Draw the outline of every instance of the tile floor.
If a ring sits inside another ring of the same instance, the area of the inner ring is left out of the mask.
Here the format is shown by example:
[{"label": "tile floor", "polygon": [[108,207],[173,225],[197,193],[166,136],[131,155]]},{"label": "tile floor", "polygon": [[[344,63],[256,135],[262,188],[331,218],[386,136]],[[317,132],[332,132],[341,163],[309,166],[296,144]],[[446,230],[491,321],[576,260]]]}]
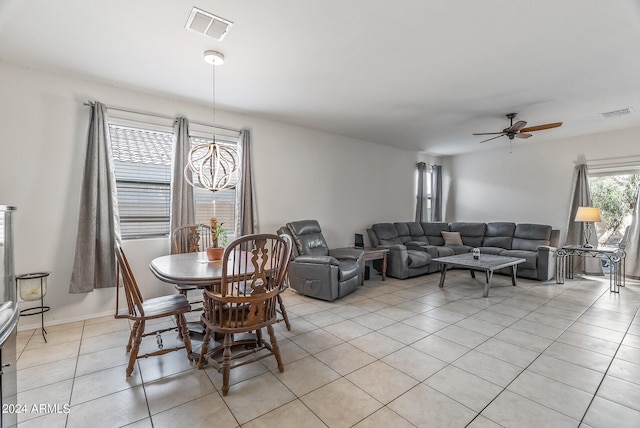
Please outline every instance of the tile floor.
[{"label": "tile floor", "polygon": [[351,295],[331,303],[303,297],[290,290],[284,296],[293,327],[288,332],[281,322],[276,329],[287,370],[280,374],[271,358],[232,371],[230,395],[220,396],[221,375],[211,369],[199,370],[188,362],[183,351],[139,361],[131,378],[125,378],[126,356],[123,349],[128,336],[128,322],[107,317],[48,327],[48,345],[43,340],[39,329],[18,332],[18,402],[31,408],[31,404],[70,405],[68,412],[46,410],[18,415],[19,427],[223,427],[537,427],[640,427],[640,283],[629,281],[619,294],[610,293],[607,280],[598,277],[569,280],[563,285],[522,280],[514,288],[506,276],[495,275],[489,298],[482,298],[482,284],[464,271],[451,271],[445,289],[438,289],[438,273],[405,281],[375,277]]}]

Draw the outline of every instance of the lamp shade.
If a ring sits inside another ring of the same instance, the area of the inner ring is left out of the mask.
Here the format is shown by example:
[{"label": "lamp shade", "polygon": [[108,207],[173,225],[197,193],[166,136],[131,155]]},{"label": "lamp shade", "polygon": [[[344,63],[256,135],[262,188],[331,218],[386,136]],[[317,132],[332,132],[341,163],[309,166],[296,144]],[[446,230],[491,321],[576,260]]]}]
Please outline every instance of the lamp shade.
[{"label": "lamp shade", "polygon": [[578,207],[575,218],[575,221],[580,222],[598,222],[602,221],[599,209],[596,207],[581,206],[582,207]]}]

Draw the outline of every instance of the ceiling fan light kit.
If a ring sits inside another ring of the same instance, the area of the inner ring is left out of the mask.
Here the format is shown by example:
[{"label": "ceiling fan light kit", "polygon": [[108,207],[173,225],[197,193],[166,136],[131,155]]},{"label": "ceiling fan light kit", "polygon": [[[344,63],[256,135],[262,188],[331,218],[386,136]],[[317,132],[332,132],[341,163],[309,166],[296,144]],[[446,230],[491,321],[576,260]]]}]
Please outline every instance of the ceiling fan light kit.
[{"label": "ceiling fan light kit", "polygon": [[531,132],[554,128],[562,125],[562,122],[558,122],[534,126],[526,127],[527,122],[520,120],[514,123],[513,120],[517,115],[517,113],[509,113],[505,115],[510,121],[510,126],[499,132],[481,133],[475,133],[472,135],[497,135],[494,137],[489,138],[479,142],[482,143],[505,136],[512,140],[515,138],[521,138],[525,139],[532,136]]}]

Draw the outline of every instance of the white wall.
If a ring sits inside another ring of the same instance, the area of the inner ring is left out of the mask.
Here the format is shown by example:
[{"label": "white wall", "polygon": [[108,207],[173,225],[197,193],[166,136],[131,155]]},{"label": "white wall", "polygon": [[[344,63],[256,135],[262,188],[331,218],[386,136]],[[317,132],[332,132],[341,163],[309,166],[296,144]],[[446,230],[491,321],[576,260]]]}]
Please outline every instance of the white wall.
[{"label": "white wall", "polygon": [[[87,294],[68,294],[74,251],[89,110],[83,103],[89,100],[97,100],[109,105],[173,116],[184,115],[192,121],[210,123],[211,107],[43,72],[20,67],[0,60],[0,204],[17,205],[16,228],[16,273],[51,271],[46,302],[53,309],[45,315],[45,324],[52,324],[112,314],[115,307],[114,288],[101,289]],[[252,130],[254,171],[260,232],[273,232],[287,221],[314,218],[322,224],[330,247],[345,246],[353,242],[354,232],[364,233],[366,227],[376,222],[413,219],[415,205],[415,163],[423,159],[416,153],[243,115],[217,110],[216,119],[219,124]],[[153,258],[168,253],[168,238],[126,241],[125,250],[146,297],[174,291],[171,286],[156,280],[148,270],[148,264]],[[38,325],[40,317],[27,317],[20,320],[20,329]]]},{"label": "white wall", "polygon": [[448,158],[446,163],[453,177],[447,209],[447,221],[506,221],[550,224],[561,231],[561,243],[565,236],[569,212],[570,196],[574,169],[580,155],[589,160],[640,155],[640,127],[624,130],[556,140],[542,143],[512,144],[512,150],[503,142],[496,142],[496,149]]}]

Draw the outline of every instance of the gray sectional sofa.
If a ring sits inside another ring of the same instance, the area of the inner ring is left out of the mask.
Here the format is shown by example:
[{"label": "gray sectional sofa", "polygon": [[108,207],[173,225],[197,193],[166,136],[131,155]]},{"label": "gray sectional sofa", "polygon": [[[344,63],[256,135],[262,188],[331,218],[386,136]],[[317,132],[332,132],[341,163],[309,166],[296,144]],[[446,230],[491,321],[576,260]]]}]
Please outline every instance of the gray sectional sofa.
[{"label": "gray sectional sofa", "polygon": [[[435,258],[470,252],[473,248],[480,248],[481,253],[524,258],[526,262],[518,265],[517,277],[546,281],[552,279],[555,273],[555,252],[558,245],[559,232],[548,225],[534,224],[519,224],[508,222],[477,223],[473,222],[457,222],[453,223],[437,222],[420,223],[416,222],[397,222],[395,223],[376,223],[366,230],[372,247],[389,248],[387,271],[387,276],[403,279],[440,271],[440,264],[430,261]],[[448,239],[456,240],[458,232],[461,242],[449,242],[447,246],[442,232],[457,232],[452,235],[444,233]],[[379,270],[381,265],[374,263],[374,267]],[[501,273],[510,274],[510,268]]]}]

